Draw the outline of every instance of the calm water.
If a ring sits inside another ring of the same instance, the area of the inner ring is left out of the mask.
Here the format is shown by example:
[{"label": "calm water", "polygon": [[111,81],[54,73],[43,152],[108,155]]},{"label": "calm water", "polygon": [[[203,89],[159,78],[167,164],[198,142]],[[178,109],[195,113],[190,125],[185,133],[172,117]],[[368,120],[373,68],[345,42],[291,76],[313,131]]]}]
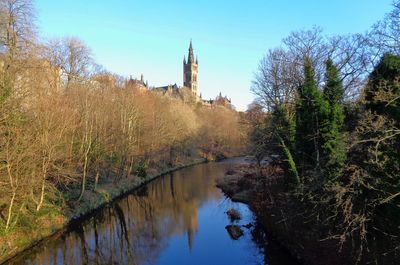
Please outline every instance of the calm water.
[{"label": "calm water", "polygon": [[[10,264],[133,264],[141,265],[148,264],[200,264],[204,265],[221,264],[262,264],[278,265],[295,264],[285,252],[271,242],[267,242],[266,236],[258,229],[252,214],[245,204],[234,203],[225,197],[215,185],[216,178],[224,174],[228,168],[232,167],[238,160],[228,160],[225,162],[204,164],[184,169],[156,180],[145,187],[103,209],[91,217],[73,226],[66,232],[54,237],[10,262]],[[232,240],[224,226],[232,224],[225,212],[231,208],[235,208],[241,213],[242,219],[234,224],[242,225],[253,224],[251,228],[242,227],[244,235],[237,240]]]}]

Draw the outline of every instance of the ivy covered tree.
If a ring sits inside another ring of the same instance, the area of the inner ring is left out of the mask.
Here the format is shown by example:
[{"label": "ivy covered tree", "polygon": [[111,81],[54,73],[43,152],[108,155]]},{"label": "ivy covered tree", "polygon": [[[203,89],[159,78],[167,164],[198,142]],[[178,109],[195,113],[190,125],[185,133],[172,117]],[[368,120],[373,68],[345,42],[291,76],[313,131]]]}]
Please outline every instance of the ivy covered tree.
[{"label": "ivy covered tree", "polygon": [[305,58],[304,65],[304,84],[298,88],[298,96],[296,104],[296,129],[295,142],[297,159],[300,168],[302,172],[309,169],[318,169],[320,166],[321,152],[321,116],[325,116],[324,110],[327,109],[325,100],[323,98],[322,94],[318,89],[314,76],[314,69],[311,61],[309,58]]},{"label": "ivy covered tree", "polygon": [[276,106],[272,113],[272,116],[270,120],[271,124],[270,127],[272,127],[276,153],[280,154],[284,159],[282,166],[285,171],[285,175],[289,177],[288,182],[290,184],[293,186],[297,186],[301,183],[300,177],[298,173],[297,166],[292,155],[294,150],[295,136],[295,124],[293,118],[289,115],[288,106],[280,105]]},{"label": "ivy covered tree", "polygon": [[321,145],[322,153],[322,159],[323,165],[322,165],[324,176],[330,179],[339,176],[344,166],[346,158],[346,151],[343,136],[344,119],[343,100],[344,91],[342,83],[339,76],[339,71],[330,59],[326,63],[326,83],[323,92],[323,97],[326,103],[322,105],[326,109],[322,110],[321,125],[321,133],[322,141]]}]

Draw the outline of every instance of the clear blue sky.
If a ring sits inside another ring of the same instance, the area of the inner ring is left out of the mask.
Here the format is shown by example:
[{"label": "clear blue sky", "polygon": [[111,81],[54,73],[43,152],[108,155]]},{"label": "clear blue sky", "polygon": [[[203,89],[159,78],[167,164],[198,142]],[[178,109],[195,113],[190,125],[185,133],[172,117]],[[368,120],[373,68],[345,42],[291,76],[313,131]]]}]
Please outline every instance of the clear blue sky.
[{"label": "clear blue sky", "polygon": [[158,86],[176,83],[182,86],[182,61],[187,52],[190,39],[192,38],[195,53],[199,58],[199,90],[205,98],[214,98],[219,92],[232,98],[233,104],[241,111],[254,99],[249,89],[259,61],[269,48],[276,47],[291,31],[310,28],[314,25],[321,26],[328,35],[364,32],[374,23],[391,10],[392,0],[254,0],[199,0],[195,1],[157,0],[36,0],[36,8],[38,12],[38,23],[40,35],[45,38],[68,36],[76,36],[82,39],[93,51],[96,61],[111,71],[127,77],[131,75],[138,78],[142,72],[151,85]]}]

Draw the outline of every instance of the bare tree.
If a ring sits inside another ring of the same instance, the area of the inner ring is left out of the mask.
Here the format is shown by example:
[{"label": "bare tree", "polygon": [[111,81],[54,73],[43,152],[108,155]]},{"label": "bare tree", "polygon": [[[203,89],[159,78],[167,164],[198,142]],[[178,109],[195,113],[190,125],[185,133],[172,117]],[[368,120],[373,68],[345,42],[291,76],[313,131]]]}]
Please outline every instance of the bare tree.
[{"label": "bare tree", "polygon": [[66,78],[66,82],[67,88],[73,82],[85,80],[89,76],[91,69],[94,65],[94,61],[92,57],[92,53],[85,43],[79,39],[75,37],[67,37],[65,38],[51,41],[49,44],[49,54],[46,55],[50,61],[53,65],[58,67],[62,70],[63,74]]},{"label": "bare tree", "polygon": [[252,85],[252,91],[257,96],[259,101],[268,111],[272,110],[276,106],[289,104],[293,99],[296,88],[301,83],[301,72],[293,57],[286,51],[281,48],[269,50],[268,54],[261,60]]},{"label": "bare tree", "polygon": [[334,62],[341,74],[341,80],[343,84],[345,92],[345,99],[354,99],[358,97],[363,86],[365,85],[368,75],[372,70],[379,56],[370,49],[367,44],[368,41],[365,35],[359,34],[354,35],[340,36],[334,36],[328,39],[328,44],[329,50],[328,57]]},{"label": "bare tree", "polygon": [[19,53],[26,50],[28,46],[34,43],[35,37],[35,15],[33,6],[31,0],[0,0],[0,51],[6,52],[10,58],[14,58]]},{"label": "bare tree", "polygon": [[323,30],[319,27],[315,26],[308,30],[301,30],[292,32],[288,37],[284,38],[282,42],[285,46],[287,51],[290,55],[291,63],[297,66],[298,75],[297,78],[301,78],[301,83],[303,78],[302,71],[305,57],[310,59],[315,70],[315,79],[319,85],[323,80],[325,66],[325,62],[328,56],[328,52],[329,48],[327,42],[327,38],[323,34]]},{"label": "bare tree", "polygon": [[319,86],[323,86],[325,70],[325,62],[329,59],[333,60],[341,73],[341,77],[345,90],[346,99],[353,99],[357,97],[365,84],[368,74],[371,70],[379,57],[379,54],[369,48],[367,44],[369,39],[365,36],[360,34],[344,36],[334,36],[329,38],[323,35],[322,30],[316,26],[311,29],[292,32],[287,38],[283,39],[283,46],[278,48],[272,49],[261,60],[252,85],[252,90],[267,111],[281,105],[289,105],[295,97],[296,88],[300,86],[303,82],[303,64],[304,58],[310,58],[315,70],[315,78]]},{"label": "bare tree", "polygon": [[370,43],[373,47],[377,49],[380,54],[384,52],[390,52],[396,54],[400,54],[400,0],[393,1],[393,9],[390,13],[385,16],[385,18],[374,25],[372,30],[368,35]]},{"label": "bare tree", "polygon": [[10,96],[13,92],[18,73],[26,69],[27,65],[21,61],[24,60],[31,54],[31,48],[35,43],[35,21],[34,12],[31,0],[0,0],[0,55],[2,55],[0,69],[0,101]]}]

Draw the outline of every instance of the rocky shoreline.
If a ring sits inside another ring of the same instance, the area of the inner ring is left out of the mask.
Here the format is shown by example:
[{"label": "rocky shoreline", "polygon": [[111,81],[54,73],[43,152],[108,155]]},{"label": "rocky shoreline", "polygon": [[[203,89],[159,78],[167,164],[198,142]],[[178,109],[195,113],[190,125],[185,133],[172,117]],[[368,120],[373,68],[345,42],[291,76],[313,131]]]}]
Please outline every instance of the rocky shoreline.
[{"label": "rocky shoreline", "polygon": [[259,225],[264,229],[269,236],[277,242],[302,264],[319,265],[353,264],[346,253],[346,245],[340,253],[337,244],[337,240],[329,239],[321,240],[325,232],[320,231],[321,227],[316,220],[307,216],[305,209],[302,209],[302,204],[291,201],[287,193],[283,171],[279,166],[273,165],[264,165],[258,168],[248,160],[248,161],[231,169],[222,177],[217,182],[217,186],[229,197],[234,201],[242,202],[248,204],[251,209],[255,214]]}]

